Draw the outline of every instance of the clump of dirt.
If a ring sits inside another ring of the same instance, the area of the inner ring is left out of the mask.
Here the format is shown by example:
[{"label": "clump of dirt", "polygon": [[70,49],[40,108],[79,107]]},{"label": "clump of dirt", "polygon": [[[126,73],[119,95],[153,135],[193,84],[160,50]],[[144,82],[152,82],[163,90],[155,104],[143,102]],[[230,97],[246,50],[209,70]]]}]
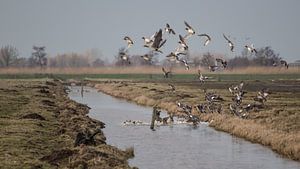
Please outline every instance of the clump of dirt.
[{"label": "clump of dirt", "polygon": [[22,119],[33,119],[45,121],[46,119],[42,116],[36,113],[29,113],[31,114],[27,114],[23,116],[22,115]]}]

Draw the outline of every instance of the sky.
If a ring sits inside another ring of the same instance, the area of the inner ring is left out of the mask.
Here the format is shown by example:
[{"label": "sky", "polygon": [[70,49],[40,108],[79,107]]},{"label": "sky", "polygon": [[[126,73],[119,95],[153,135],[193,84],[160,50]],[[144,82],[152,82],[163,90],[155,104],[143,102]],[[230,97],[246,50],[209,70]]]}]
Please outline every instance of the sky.
[{"label": "sky", "polygon": [[[240,55],[245,45],[253,43],[256,48],[271,46],[274,51],[289,62],[300,59],[299,51],[300,43],[300,0],[294,0],[181,0],[85,0],[5,0],[0,0],[0,46],[13,45],[18,49],[21,56],[30,57],[33,45],[46,46],[47,53],[51,56],[64,53],[76,52],[82,53],[90,49],[97,49],[101,52],[103,57],[112,60],[117,53],[119,48],[126,46],[123,36],[130,36],[135,42],[134,46],[129,49],[130,54],[144,54],[149,51],[143,47],[142,36],[150,36],[168,23],[175,29],[176,36],[166,36],[167,42],[163,48],[164,54],[158,56],[162,58],[178,46],[178,34],[185,35],[184,21],[187,21],[195,29],[197,34],[206,33],[212,37],[212,41],[207,47],[203,46],[204,39],[194,36],[188,40],[191,53],[203,53],[207,52],[222,53],[228,58]],[[223,33],[231,37],[236,46],[235,52],[231,53],[224,38]]]}]

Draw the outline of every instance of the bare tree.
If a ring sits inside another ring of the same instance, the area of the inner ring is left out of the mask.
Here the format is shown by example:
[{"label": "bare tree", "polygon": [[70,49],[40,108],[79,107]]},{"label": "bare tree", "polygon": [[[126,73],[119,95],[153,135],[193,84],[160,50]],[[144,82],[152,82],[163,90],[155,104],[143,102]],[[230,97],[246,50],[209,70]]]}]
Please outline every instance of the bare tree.
[{"label": "bare tree", "polygon": [[237,56],[229,60],[228,61],[228,66],[229,68],[240,67],[246,67],[250,66],[251,62],[252,61],[247,58],[249,57],[241,56]]},{"label": "bare tree", "polygon": [[8,45],[6,46],[1,48],[0,51],[0,66],[3,67],[8,67],[14,64],[17,60],[19,55],[18,50],[14,47],[10,45]]},{"label": "bare tree", "polygon": [[281,59],[279,56],[279,54],[276,54],[274,50],[270,49],[272,48],[268,46],[263,48],[258,49],[256,54],[254,56],[253,54],[249,55],[249,53],[247,49],[244,49],[241,54],[241,56],[237,56],[233,58],[228,61],[228,66],[232,68],[234,67],[238,67],[257,66],[273,66],[274,63],[280,64],[279,63]]},{"label": "bare tree", "polygon": [[45,47],[44,46],[40,47],[34,46],[33,47],[34,52],[32,54],[32,58],[35,64],[41,67],[42,68],[47,65],[47,60],[46,55],[47,55],[45,51]]},{"label": "bare tree", "polygon": [[204,54],[203,54],[200,64],[202,66],[207,66],[207,67],[215,64],[215,60],[212,54],[208,52]]},{"label": "bare tree", "polygon": [[259,66],[272,66],[274,62],[278,64],[281,59],[279,56],[279,54],[275,53],[275,51],[269,46],[266,47],[262,48],[258,50],[254,58],[253,59],[253,64]]},{"label": "bare tree", "polygon": [[98,58],[92,62],[92,66],[95,67],[100,67],[105,65],[105,61],[100,58]]}]

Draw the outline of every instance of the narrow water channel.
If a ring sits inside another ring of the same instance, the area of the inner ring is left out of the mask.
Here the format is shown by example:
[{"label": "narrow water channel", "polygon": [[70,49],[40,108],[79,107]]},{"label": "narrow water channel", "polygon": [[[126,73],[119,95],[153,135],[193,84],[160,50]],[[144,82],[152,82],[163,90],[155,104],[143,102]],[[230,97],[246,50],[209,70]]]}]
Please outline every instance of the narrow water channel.
[{"label": "narrow water channel", "polygon": [[130,147],[134,147],[135,157],[129,161],[131,166],[136,166],[142,169],[194,169],[198,168],[205,169],[294,169],[300,169],[300,164],[299,162],[283,158],[272,151],[269,148],[240,139],[223,132],[216,131],[205,124],[200,124],[197,128],[185,124],[169,126],[161,126],[156,128],[156,131],[151,131],[148,126],[123,126],[124,120],[139,120],[149,122],[151,118],[152,108],[141,106],[100,93],[96,90],[91,88],[85,88],[89,91],[84,93],[84,97],[82,98],[78,87],[72,87],[69,97],[78,102],[86,104],[91,108],[89,115],[91,117],[100,120],[106,124],[104,132],[107,139],[107,143],[123,149]]}]

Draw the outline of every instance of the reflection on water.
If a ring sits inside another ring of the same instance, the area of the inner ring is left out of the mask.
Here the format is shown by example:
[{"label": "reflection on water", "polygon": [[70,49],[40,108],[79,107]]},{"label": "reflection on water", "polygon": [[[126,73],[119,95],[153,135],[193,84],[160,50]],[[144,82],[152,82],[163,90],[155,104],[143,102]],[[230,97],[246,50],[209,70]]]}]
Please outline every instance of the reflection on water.
[{"label": "reflection on water", "polygon": [[151,118],[152,108],[139,106],[125,101],[117,99],[101,93],[97,93],[95,89],[87,89],[91,92],[84,93],[84,97],[82,98],[76,87],[69,95],[73,100],[86,104],[92,108],[89,114],[90,117],[103,121],[106,125],[104,132],[107,138],[107,143],[123,149],[133,146],[135,151],[135,158],[130,160],[130,165],[138,167],[142,169],[170,169],[180,169],[184,168],[191,169],[199,168],[204,169],[257,169],[261,168],[266,169],[300,169],[300,163],[298,162],[283,158],[276,154],[266,147],[237,138],[223,132],[216,131],[205,124],[201,124],[196,128],[189,125],[183,125],[165,126],[157,127],[155,131],[150,130],[148,126],[123,126],[122,123],[126,120],[135,120],[150,121]]}]

